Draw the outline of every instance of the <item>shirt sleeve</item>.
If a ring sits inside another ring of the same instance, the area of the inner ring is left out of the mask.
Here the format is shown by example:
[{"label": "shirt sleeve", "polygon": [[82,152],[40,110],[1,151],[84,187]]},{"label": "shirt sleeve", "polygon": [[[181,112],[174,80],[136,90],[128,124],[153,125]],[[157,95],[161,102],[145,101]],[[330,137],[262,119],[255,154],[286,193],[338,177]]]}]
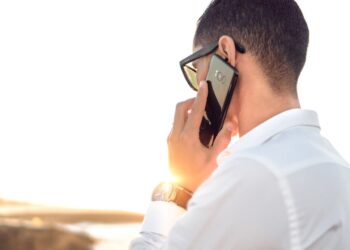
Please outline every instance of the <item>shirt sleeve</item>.
[{"label": "shirt sleeve", "polygon": [[129,250],[147,250],[160,249],[163,244],[168,236],[169,232],[178,219],[187,211],[174,203],[170,202],[154,201],[150,203],[147,211],[140,231],[141,237],[137,238],[130,243]]},{"label": "shirt sleeve", "polygon": [[139,237],[135,239],[131,242],[129,246],[129,250],[156,250],[161,249],[161,248],[164,243],[166,239],[166,237],[162,235],[156,233],[142,232],[141,233],[141,237]]},{"label": "shirt sleeve", "polygon": [[251,159],[232,159],[219,167],[200,187],[189,202],[188,211],[177,219],[168,236],[158,240],[158,248],[138,248],[145,249],[183,250],[196,249],[266,249],[288,249],[289,239],[288,223],[284,201],[281,195],[278,182],[275,177],[265,166]]}]

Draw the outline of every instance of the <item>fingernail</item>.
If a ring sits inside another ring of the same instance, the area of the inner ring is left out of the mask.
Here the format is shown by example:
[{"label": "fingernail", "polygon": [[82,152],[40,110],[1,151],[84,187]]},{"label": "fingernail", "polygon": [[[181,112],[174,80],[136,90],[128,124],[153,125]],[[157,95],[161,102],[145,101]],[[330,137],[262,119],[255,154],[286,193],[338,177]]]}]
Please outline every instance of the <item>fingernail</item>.
[{"label": "fingernail", "polygon": [[199,87],[202,88],[203,88],[203,87],[205,83],[205,81],[200,81]]}]

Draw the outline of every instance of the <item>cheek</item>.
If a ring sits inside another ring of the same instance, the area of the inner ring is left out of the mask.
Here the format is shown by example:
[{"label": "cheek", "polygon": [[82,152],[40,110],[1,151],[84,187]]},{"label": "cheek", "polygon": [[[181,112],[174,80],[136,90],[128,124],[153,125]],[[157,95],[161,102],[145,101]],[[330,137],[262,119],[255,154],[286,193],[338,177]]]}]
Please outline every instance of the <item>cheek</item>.
[{"label": "cheek", "polygon": [[209,64],[210,60],[209,62],[210,57],[206,56],[208,57],[200,58],[202,59],[198,60],[197,77],[198,84],[201,81],[206,80],[207,75],[208,71]]},{"label": "cheek", "polygon": [[197,75],[197,77],[198,85],[200,81],[206,80],[207,75],[207,71],[209,70],[205,69],[198,68]]}]

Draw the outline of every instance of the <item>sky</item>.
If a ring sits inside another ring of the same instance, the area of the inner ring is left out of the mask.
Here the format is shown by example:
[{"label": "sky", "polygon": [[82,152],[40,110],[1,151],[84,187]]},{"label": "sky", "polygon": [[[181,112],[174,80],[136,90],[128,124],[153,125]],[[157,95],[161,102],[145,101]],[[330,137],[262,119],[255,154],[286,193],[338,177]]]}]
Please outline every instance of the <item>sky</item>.
[{"label": "sky", "polygon": [[[122,210],[145,212],[154,186],[160,181],[169,179],[166,138],[171,128],[176,103],[196,95],[184,81],[178,62],[192,52],[192,40],[197,20],[209,2],[205,0],[151,1],[64,0],[60,1],[13,1],[0,1],[0,198],[17,199],[45,204],[73,207]],[[349,10],[350,6],[346,1],[308,1],[298,1],[309,26],[310,40],[307,61],[298,84],[299,95],[302,107],[317,110],[323,133],[346,159],[350,162],[349,137],[350,78],[348,66],[350,35],[347,27],[350,22]]]}]

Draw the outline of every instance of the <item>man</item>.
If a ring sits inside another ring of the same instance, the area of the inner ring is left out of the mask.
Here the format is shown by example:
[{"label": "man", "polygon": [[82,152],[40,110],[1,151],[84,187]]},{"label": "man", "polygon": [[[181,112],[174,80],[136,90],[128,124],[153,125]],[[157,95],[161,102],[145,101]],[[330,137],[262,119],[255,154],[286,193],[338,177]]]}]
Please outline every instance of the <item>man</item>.
[{"label": "man", "polygon": [[[167,186],[159,186],[155,191],[141,230],[141,237],[131,242],[130,249],[236,249],[240,250],[257,249],[313,249],[317,250],[350,249],[350,175],[349,166],[321,134],[316,112],[301,109],[298,99],[296,83],[305,62],[308,43],[308,27],[300,10],[294,0],[218,0],[212,2],[199,20],[194,39],[194,51],[205,50],[212,42],[218,42],[214,51],[194,61],[197,81],[200,85],[196,98],[179,103],[176,108],[173,128],[168,139],[170,169],[178,178],[178,182]],[[208,87],[205,81],[210,60],[214,53],[222,57],[239,71],[239,79],[232,98],[224,126],[210,148],[204,147],[200,142],[198,134],[205,107]],[[228,147],[231,137],[237,134],[241,138]]]}]

